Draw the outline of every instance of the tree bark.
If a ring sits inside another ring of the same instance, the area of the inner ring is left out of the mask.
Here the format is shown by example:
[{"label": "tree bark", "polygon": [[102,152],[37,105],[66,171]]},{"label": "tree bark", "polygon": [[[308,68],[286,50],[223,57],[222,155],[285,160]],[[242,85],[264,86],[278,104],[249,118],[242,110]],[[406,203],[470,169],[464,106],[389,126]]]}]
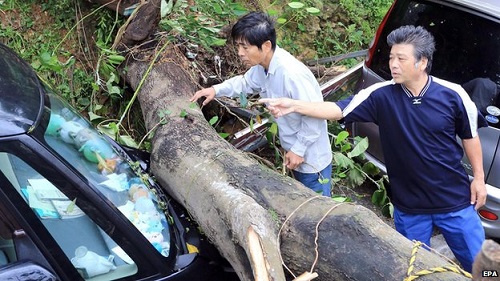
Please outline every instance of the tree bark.
[{"label": "tree bark", "polygon": [[[171,111],[166,124],[157,127],[152,143],[152,171],[159,183],[178,201],[185,207],[199,224],[203,231],[235,269],[241,280],[291,280],[296,276],[309,272],[318,274],[317,280],[403,280],[407,274],[413,243],[402,236],[382,221],[371,211],[361,206],[349,203],[337,203],[328,198],[318,195],[293,179],[282,175],[260,164],[246,153],[238,150],[221,138],[207,122],[199,108],[190,108],[189,98],[196,90],[196,79],[188,61],[172,47],[164,51],[148,73],[151,56],[134,54],[135,60],[128,61],[126,79],[131,87],[139,93],[138,97],[148,129],[156,127],[159,121],[158,112]],[[449,264],[445,260],[433,253],[422,249],[416,253],[413,272]],[[464,280],[469,279],[459,274],[447,272],[426,275],[418,279],[425,280]]]}]

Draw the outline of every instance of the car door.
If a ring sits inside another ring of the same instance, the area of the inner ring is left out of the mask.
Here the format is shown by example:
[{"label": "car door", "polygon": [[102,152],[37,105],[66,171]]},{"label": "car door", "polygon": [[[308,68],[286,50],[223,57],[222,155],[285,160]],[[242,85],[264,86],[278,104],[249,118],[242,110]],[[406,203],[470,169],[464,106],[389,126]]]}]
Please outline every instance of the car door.
[{"label": "car door", "polygon": [[[0,170],[11,187],[6,195],[17,211],[19,220],[24,221],[23,231],[32,235],[33,240],[57,275],[63,280],[97,280],[142,279],[153,276],[168,276],[173,271],[175,256],[166,258],[153,248],[146,238],[137,231],[129,221],[113,209],[109,202],[110,198],[104,198],[87,188],[80,189],[77,185],[86,186],[84,182],[66,166],[58,164],[57,158],[47,162],[39,153],[51,158],[50,153],[46,153],[40,146],[37,152],[18,142],[3,142],[2,147],[6,151],[0,152]],[[55,201],[60,202],[75,203],[71,210],[80,210],[75,214],[63,218],[54,205]],[[31,144],[27,139],[20,143],[38,146],[36,142]],[[51,190],[45,190],[48,185]]]},{"label": "car door", "polygon": [[54,264],[60,264],[60,266],[68,266],[68,262],[56,260],[50,252],[52,248],[56,254],[58,250],[51,247],[53,241],[43,240],[43,233],[39,237],[39,232],[35,231],[38,224],[28,205],[24,203],[8,178],[9,175],[4,168],[0,172],[0,276],[1,280],[21,280],[34,274],[39,278],[42,277],[47,278],[39,280],[68,280],[71,278],[78,278],[77,270],[59,271],[51,265]]}]

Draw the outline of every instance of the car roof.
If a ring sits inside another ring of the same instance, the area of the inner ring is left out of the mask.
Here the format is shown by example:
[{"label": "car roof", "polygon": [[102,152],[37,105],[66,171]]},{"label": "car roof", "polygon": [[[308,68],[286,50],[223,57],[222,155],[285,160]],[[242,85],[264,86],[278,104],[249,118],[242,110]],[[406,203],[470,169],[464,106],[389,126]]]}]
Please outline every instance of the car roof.
[{"label": "car roof", "polygon": [[449,2],[457,3],[464,6],[470,7],[474,9],[485,13],[495,17],[498,18],[500,17],[500,1],[496,0],[449,0]]},{"label": "car roof", "polygon": [[0,137],[15,135],[24,133],[32,129],[41,115],[43,108],[43,92],[39,81],[34,71],[28,63],[18,56],[15,52],[5,45],[0,43],[0,129]]}]

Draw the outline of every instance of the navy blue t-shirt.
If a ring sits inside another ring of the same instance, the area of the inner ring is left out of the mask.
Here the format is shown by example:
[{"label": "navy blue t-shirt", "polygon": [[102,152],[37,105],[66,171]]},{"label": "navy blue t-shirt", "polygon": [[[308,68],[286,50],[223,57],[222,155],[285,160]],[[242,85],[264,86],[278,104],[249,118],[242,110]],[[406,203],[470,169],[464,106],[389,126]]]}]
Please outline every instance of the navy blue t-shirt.
[{"label": "navy blue t-shirt", "polygon": [[459,85],[430,76],[427,83],[420,95],[415,98],[405,86],[389,81],[375,84],[361,91],[356,95],[337,103],[342,110],[345,122],[374,122],[379,126],[380,136],[385,162],[391,186],[391,201],[401,211],[409,213],[440,213],[458,211],[470,205],[470,182],[468,176],[461,163],[463,151],[456,138],[467,139],[477,136],[478,123],[483,127],[486,123],[478,112],[477,108],[463,88]]}]

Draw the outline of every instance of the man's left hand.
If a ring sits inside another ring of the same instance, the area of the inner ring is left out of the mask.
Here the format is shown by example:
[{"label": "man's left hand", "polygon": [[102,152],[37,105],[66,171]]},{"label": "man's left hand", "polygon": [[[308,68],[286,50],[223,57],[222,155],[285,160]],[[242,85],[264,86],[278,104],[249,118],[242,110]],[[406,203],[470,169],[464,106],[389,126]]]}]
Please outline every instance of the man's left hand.
[{"label": "man's left hand", "polygon": [[471,183],[471,204],[475,204],[475,210],[477,210],[481,207],[485,205],[487,194],[487,192],[485,184],[483,180],[479,180],[473,179]]},{"label": "man's left hand", "polygon": [[297,168],[298,166],[304,162],[304,158],[298,155],[291,151],[288,151],[285,156],[285,164],[287,168],[293,170]]}]

